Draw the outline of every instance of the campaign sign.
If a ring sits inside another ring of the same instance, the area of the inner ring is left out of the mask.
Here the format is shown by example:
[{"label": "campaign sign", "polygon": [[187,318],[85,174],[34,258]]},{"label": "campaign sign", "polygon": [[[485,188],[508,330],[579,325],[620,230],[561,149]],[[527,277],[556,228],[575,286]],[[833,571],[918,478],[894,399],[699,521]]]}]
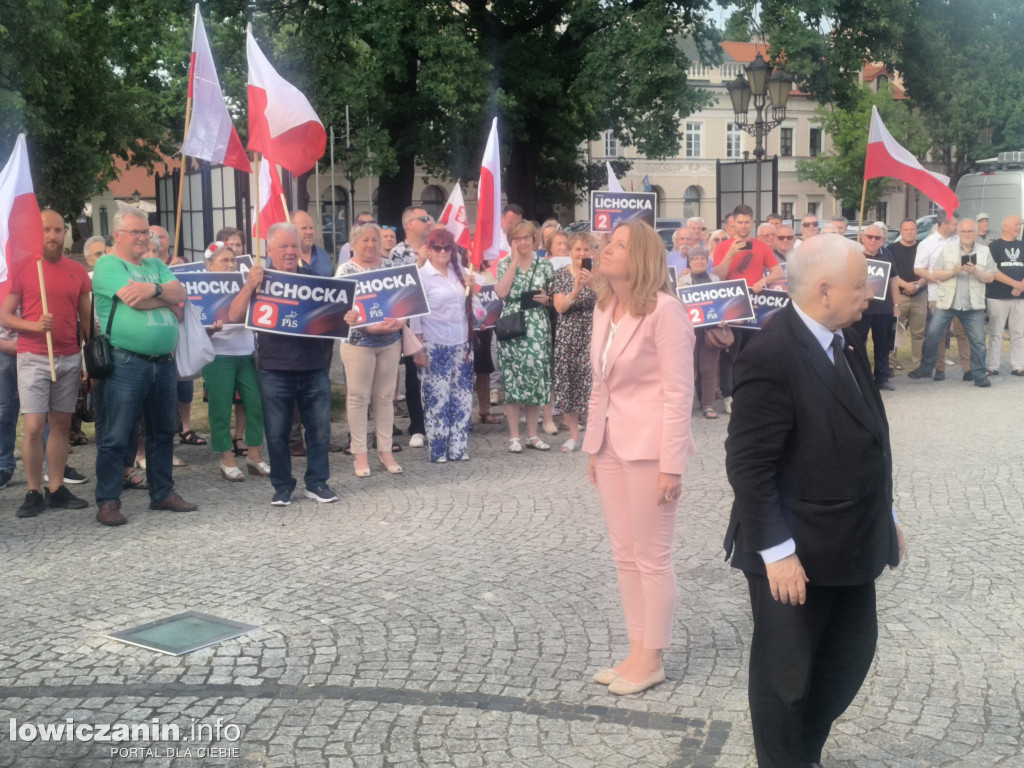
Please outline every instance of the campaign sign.
[{"label": "campaign sign", "polygon": [[763,329],[772,316],[790,303],[790,298],[787,292],[778,290],[765,289],[759,294],[751,294],[750,299],[755,315],[754,319],[748,321],[740,327],[758,329]]},{"label": "campaign sign", "polygon": [[480,285],[480,289],[478,297],[485,311],[485,316],[480,327],[481,329],[494,327],[504,305],[503,299],[497,296],[494,283]]},{"label": "campaign sign", "polygon": [[868,267],[868,283],[872,289],[873,299],[884,300],[886,297],[890,281],[890,275],[892,267],[891,263],[882,260],[866,259]]},{"label": "campaign sign", "polygon": [[694,327],[717,325],[722,322],[730,323],[750,320],[755,317],[746,282],[741,279],[700,284],[678,288],[677,294],[686,307],[691,322]]},{"label": "campaign sign", "polygon": [[643,219],[653,228],[655,224],[655,217],[657,194],[653,193],[644,193],[595,191],[591,193],[591,228],[594,232],[609,233],[619,224],[632,219]]},{"label": "campaign sign", "polygon": [[178,278],[185,290],[189,301],[199,309],[201,321],[204,327],[212,326],[215,322],[220,321],[225,325],[230,325],[228,316],[231,303],[240,290],[244,281],[242,275],[237,272],[215,272],[203,271],[178,273]]},{"label": "campaign sign", "polygon": [[417,267],[411,264],[391,268],[374,270],[360,274],[351,275],[348,279],[356,281],[355,307],[360,317],[353,327],[357,327],[380,322],[389,319],[400,319],[416,317],[429,314],[430,310],[419,276]]},{"label": "campaign sign", "polygon": [[187,273],[201,272],[205,272],[207,269],[204,262],[186,262],[186,263],[175,265],[169,267],[170,271],[176,275]]},{"label": "campaign sign", "polygon": [[352,308],[356,289],[356,281],[346,278],[331,278],[265,269],[263,282],[259,292],[250,300],[245,326],[253,330],[294,336],[348,338],[348,327],[343,316]]}]

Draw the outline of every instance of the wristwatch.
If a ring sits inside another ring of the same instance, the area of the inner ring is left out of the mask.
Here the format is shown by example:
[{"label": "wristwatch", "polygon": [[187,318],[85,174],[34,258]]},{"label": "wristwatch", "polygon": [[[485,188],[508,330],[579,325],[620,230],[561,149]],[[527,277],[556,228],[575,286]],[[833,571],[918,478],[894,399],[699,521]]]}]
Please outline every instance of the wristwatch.
[{"label": "wristwatch", "polygon": [[163,290],[162,284],[158,283],[154,283],[156,291],[153,298],[158,297],[162,294]]}]

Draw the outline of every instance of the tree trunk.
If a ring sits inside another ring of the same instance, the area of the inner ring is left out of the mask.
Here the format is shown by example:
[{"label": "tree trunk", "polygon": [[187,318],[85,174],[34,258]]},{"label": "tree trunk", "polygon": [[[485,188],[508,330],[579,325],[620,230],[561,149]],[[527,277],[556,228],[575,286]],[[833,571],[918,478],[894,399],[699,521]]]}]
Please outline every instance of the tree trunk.
[{"label": "tree trunk", "polygon": [[412,203],[412,194],[415,178],[415,157],[404,155],[398,158],[399,168],[393,176],[379,178],[377,222],[397,227],[399,242],[404,239],[404,231],[401,227],[402,211]]},{"label": "tree trunk", "polygon": [[525,219],[539,220],[536,208],[536,174],[542,142],[537,140],[529,142],[515,142],[511,144],[508,161],[506,165],[504,190],[507,196],[507,202],[520,205],[523,209]]}]

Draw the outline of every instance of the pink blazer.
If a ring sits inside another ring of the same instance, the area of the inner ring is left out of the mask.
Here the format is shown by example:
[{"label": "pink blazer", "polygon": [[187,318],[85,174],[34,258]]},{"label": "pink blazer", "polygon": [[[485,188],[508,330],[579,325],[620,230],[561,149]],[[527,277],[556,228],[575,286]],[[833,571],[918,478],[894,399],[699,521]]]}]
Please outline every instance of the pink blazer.
[{"label": "pink blazer", "polygon": [[659,292],[656,308],[651,313],[638,317],[625,314],[608,352],[606,372],[602,372],[601,359],[607,341],[616,304],[614,299],[605,310],[595,307],[591,351],[593,381],[587,428],[582,450],[593,455],[601,449],[606,433],[617,455],[624,460],[658,460],[660,472],[684,475],[688,455],[696,452],[690,422],[694,387],[694,353],[695,335],[683,304],[677,298]]}]

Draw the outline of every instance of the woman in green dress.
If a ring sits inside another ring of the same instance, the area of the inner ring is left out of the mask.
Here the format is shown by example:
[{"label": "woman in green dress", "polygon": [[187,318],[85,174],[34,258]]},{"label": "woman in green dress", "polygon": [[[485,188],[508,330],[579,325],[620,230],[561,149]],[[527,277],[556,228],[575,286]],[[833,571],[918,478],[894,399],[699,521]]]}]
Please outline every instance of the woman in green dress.
[{"label": "woman in green dress", "polygon": [[554,271],[548,259],[539,259],[534,252],[535,226],[525,219],[514,225],[508,233],[512,253],[499,262],[495,291],[504,301],[501,317],[510,316],[523,308],[526,332],[524,336],[498,343],[498,356],[506,397],[505,407],[510,439],[509,451],[521,454],[523,447],[519,437],[519,421],[520,405],[526,406],[526,447],[547,451],[551,447],[537,436],[539,407],[549,401],[552,384],[552,337],[547,308],[551,303],[550,288]]}]

